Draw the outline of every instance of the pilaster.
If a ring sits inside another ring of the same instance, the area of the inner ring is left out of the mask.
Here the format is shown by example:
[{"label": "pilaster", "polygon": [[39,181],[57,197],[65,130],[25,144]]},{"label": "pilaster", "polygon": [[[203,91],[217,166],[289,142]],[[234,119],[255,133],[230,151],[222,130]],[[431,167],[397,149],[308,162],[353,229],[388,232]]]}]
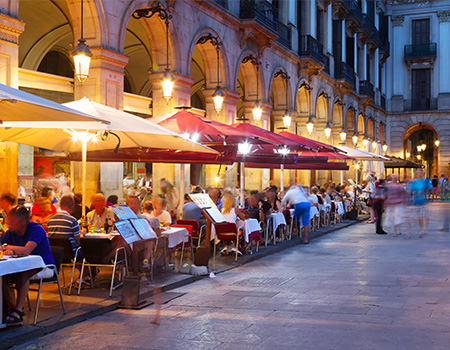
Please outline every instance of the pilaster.
[{"label": "pilaster", "polygon": [[438,108],[441,109],[450,109],[450,69],[447,58],[450,57],[450,44],[449,40],[450,36],[450,11],[439,11],[437,14],[439,21],[439,42],[438,46],[439,54],[438,53],[439,61],[439,83]]}]

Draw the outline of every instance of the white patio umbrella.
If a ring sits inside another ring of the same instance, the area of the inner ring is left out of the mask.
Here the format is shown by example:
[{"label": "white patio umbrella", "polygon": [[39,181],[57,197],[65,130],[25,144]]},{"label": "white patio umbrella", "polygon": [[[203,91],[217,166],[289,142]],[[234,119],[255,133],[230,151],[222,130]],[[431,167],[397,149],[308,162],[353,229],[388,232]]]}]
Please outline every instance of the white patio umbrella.
[{"label": "white patio umbrella", "polygon": [[336,147],[346,153],[347,156],[357,159],[359,161],[390,161],[390,158],[389,158],[369,152],[358,149],[353,148],[346,146],[340,146],[342,145]]},{"label": "white patio umbrella", "polygon": [[150,148],[148,147],[209,153],[218,153],[217,151],[186,139],[182,136],[156,124],[141,118],[92,101],[86,98],[79,100],[62,105],[92,116],[99,120],[105,121],[109,124],[101,123],[49,122],[11,123],[11,127],[4,127],[0,124],[0,140],[20,143],[63,152],[77,152],[82,151],[82,183],[83,201],[86,201],[86,159],[87,151],[104,150],[113,150],[119,147],[126,148],[135,147]]},{"label": "white patio umbrella", "polygon": [[98,118],[87,115],[83,112],[77,111],[57,103],[34,95],[5,85],[0,84],[0,123],[4,126],[11,126],[11,122],[49,122],[53,121],[58,122],[64,121],[71,122],[98,122]]}]

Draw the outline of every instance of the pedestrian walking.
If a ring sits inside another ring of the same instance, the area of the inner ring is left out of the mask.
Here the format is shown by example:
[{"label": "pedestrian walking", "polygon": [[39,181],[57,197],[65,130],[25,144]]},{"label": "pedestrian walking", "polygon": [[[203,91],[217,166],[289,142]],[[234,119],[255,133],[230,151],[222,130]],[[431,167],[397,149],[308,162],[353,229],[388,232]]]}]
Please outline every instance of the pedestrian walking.
[{"label": "pedestrian walking", "polygon": [[383,230],[382,224],[382,220],[384,208],[384,202],[386,198],[386,194],[385,181],[384,179],[380,179],[374,193],[374,209],[376,213],[377,218],[376,225],[376,234],[386,234],[388,233]]},{"label": "pedestrian walking", "polygon": [[424,177],[424,169],[417,169],[415,173],[415,177],[410,183],[409,188],[413,196],[413,200],[415,211],[415,215],[418,220],[420,232],[419,233],[419,238],[423,237],[426,224],[428,220],[426,209],[426,193],[430,190],[432,186],[430,180]]},{"label": "pedestrian walking", "polygon": [[386,186],[386,198],[384,203],[385,207],[385,213],[384,224],[383,226],[387,228],[388,232],[392,232],[394,237],[402,234],[401,229],[402,225],[405,221],[406,190],[403,184],[399,183],[399,176],[396,174],[392,174],[391,181]]},{"label": "pedestrian walking", "polygon": [[364,199],[365,197],[366,204],[369,210],[370,216],[369,220],[366,222],[370,224],[375,223],[375,212],[373,206],[373,200],[375,189],[375,185],[373,181],[373,177],[369,175],[369,176],[366,177],[367,184],[365,188],[363,189]]}]

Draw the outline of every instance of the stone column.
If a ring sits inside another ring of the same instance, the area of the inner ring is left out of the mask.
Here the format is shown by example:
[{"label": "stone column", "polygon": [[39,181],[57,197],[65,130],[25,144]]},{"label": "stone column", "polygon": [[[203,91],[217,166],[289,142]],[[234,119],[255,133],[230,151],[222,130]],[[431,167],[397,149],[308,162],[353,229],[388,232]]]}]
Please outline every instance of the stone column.
[{"label": "stone column", "polygon": [[[123,86],[124,68],[128,61],[128,57],[114,51],[99,47],[90,48],[93,55],[91,61],[89,75],[88,79],[82,84],[75,78],[75,84],[74,95],[76,100],[86,97],[96,102],[121,110],[123,109]],[[110,194],[114,194],[121,198],[123,197],[122,187],[123,173],[123,163],[119,162],[110,163],[92,162],[88,160],[87,167],[86,186],[87,194],[86,203],[90,204],[90,199],[96,191],[101,190],[107,198]],[[74,180],[74,192],[81,192],[81,162],[72,162],[71,167]]]},{"label": "stone column", "polygon": [[362,66],[363,64],[362,76],[362,80],[366,81],[367,79],[368,81],[367,72],[367,44],[364,44],[363,51]]},{"label": "stone column", "polygon": [[450,57],[450,11],[440,11],[437,13],[439,21],[439,42],[438,46],[439,54],[438,52],[439,66],[439,82],[438,109],[450,109],[450,68],[448,62],[448,57]]},{"label": "stone column", "polygon": [[346,31],[345,20],[342,20],[342,55],[342,62],[346,62]]},{"label": "stone column", "polygon": [[[404,82],[407,76],[402,73],[406,73],[404,69],[403,54],[404,46],[405,42],[404,37],[404,28],[403,26],[404,18],[403,14],[398,16],[392,16],[391,21],[393,29],[392,32],[391,41],[393,38],[392,51],[391,55],[392,59],[392,82],[393,88],[391,106],[391,110],[395,112],[398,111],[403,111],[404,86]],[[394,75],[399,77],[403,77],[405,78],[394,79],[393,77]]]},{"label": "stone column", "polygon": [[[18,44],[19,36],[23,31],[25,27],[25,22],[24,22],[0,12],[0,83],[16,88],[18,88],[19,47]],[[31,173],[27,172],[27,175],[33,176],[32,168],[33,162],[32,158],[33,154],[33,148],[31,147],[9,142],[0,142],[0,166],[2,170],[0,177],[0,193],[10,192],[17,196],[18,185],[19,165],[19,153],[26,153],[26,158],[22,158],[23,161],[27,160],[25,169],[31,168]],[[13,14],[13,16],[17,16],[18,11],[8,8]],[[32,183],[25,184],[32,186]]]},{"label": "stone column", "polygon": [[[172,99],[168,102],[163,98],[161,85],[163,73],[154,73],[149,75],[149,79],[152,83],[152,98],[153,116],[155,117],[170,113],[177,112],[173,107],[183,105],[190,106],[191,87],[193,83],[193,78],[189,76],[174,72],[171,72],[175,78],[173,95]],[[155,194],[160,194],[159,182],[161,178],[166,178],[173,184],[175,184],[175,179],[180,177],[179,166],[175,166],[175,164],[163,163],[153,163],[153,190]],[[190,172],[186,172],[185,182],[190,183]]]},{"label": "stone column", "polygon": [[316,0],[310,0],[309,3],[309,20],[310,18],[309,25],[309,34],[315,38],[317,38],[316,27]]},{"label": "stone column", "polygon": [[332,8],[331,1],[330,3],[327,7],[327,52],[331,54],[332,54],[332,27],[333,29],[332,22]]}]

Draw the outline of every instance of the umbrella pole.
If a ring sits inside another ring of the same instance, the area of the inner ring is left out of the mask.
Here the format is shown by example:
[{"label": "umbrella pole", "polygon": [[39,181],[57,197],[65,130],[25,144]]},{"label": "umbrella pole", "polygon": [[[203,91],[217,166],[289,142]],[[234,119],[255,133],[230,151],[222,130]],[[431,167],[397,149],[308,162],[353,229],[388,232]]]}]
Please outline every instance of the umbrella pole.
[{"label": "umbrella pole", "polygon": [[181,164],[180,165],[180,186],[179,203],[180,213],[180,217],[182,217],[182,213],[184,201],[185,183],[185,164],[183,163]]},{"label": "umbrella pole", "polygon": [[241,162],[240,165],[240,204],[243,209],[245,203],[244,194],[244,189],[245,185],[244,183],[245,179],[244,178],[245,166],[244,162]]},{"label": "umbrella pole", "polygon": [[86,217],[86,172],[87,152],[87,140],[82,140],[82,217]]},{"label": "umbrella pole", "polygon": [[341,187],[344,183],[344,171],[341,171],[340,174],[340,181]]},{"label": "umbrella pole", "polygon": [[283,192],[284,190],[284,164],[281,164],[280,167],[281,174],[280,177],[280,192]]}]

